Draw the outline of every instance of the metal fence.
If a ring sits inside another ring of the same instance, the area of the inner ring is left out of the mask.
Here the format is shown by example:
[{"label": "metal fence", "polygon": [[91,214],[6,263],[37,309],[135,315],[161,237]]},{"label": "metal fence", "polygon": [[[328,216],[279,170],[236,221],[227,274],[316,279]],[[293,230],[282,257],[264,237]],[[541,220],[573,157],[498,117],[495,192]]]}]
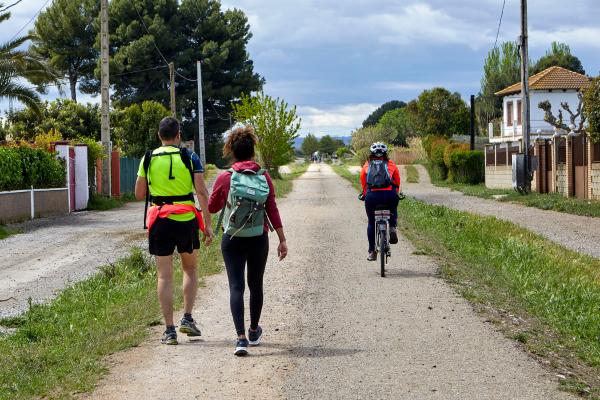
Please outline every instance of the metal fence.
[{"label": "metal fence", "polygon": [[122,157],[120,160],[120,191],[121,195],[128,193],[133,193],[135,189],[135,183],[137,178],[137,174],[141,159],[136,158]]}]

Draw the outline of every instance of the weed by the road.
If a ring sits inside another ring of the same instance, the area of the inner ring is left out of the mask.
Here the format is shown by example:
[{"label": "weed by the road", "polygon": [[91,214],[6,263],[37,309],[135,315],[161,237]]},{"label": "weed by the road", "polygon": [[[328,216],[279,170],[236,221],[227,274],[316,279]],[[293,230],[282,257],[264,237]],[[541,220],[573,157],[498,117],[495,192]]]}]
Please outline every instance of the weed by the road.
[{"label": "weed by the road", "polygon": [[281,177],[275,178],[273,180],[274,185],[276,194],[278,198],[284,198],[292,191],[293,187],[293,180],[299,177],[306,172],[310,164],[307,162],[300,164],[296,164],[290,165],[291,173],[287,174],[281,174]]},{"label": "weed by the road", "polygon": [[[564,387],[595,399],[600,393],[600,261],[565,248],[514,224],[491,217],[483,217],[438,206],[431,205],[409,198],[399,204],[399,226],[403,228],[403,233],[420,249],[439,258],[443,276],[451,282],[493,322],[497,322],[507,335],[520,343],[533,355],[544,359],[559,372],[568,371]],[[360,187],[359,178],[343,167],[334,168],[339,174],[350,181],[358,191]]]},{"label": "weed by the road", "polygon": [[93,193],[90,197],[88,204],[88,210],[92,211],[104,211],[113,209],[119,207],[123,206],[125,203],[136,200],[133,194],[129,193],[124,193],[120,198],[114,197],[106,197]]},{"label": "weed by the road", "polygon": [[410,183],[419,183],[419,174],[415,166],[413,165],[406,165],[405,168],[406,168],[407,176],[407,182]]},{"label": "weed by the road", "polygon": [[[161,324],[160,310],[156,295],[156,273],[152,260],[138,249],[134,249],[130,256],[104,268],[95,276],[64,291],[52,302],[42,305],[32,305],[29,311],[17,317],[0,320],[0,325],[17,329],[14,334],[0,338],[0,399],[66,398],[75,393],[91,390],[99,377],[106,372],[104,357],[115,352],[140,344],[148,335],[150,326]],[[218,244],[214,244],[209,248],[200,249],[200,277],[220,272],[222,263]],[[181,283],[181,270],[177,265],[174,272],[175,308],[182,305]]]},{"label": "weed by the road", "polygon": [[15,232],[15,230],[5,227],[7,226],[0,225],[0,240],[7,238],[9,236],[13,235]]}]

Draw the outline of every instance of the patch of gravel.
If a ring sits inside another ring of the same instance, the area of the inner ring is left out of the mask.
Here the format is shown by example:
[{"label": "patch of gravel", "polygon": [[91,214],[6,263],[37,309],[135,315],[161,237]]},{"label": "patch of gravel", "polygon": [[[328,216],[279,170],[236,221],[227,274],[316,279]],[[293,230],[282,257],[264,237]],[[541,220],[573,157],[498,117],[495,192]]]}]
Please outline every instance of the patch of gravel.
[{"label": "patch of gravel", "polygon": [[600,258],[600,218],[586,217],[529,207],[513,203],[490,200],[465,195],[460,192],[431,185],[426,169],[420,165],[419,171],[421,183],[417,184],[407,184],[403,186],[404,193],[423,201],[432,204],[442,205],[455,209],[481,215],[490,216],[509,221],[528,229],[570,249],[593,257]]},{"label": "patch of gravel", "polygon": [[558,391],[556,379],[474,312],[470,305],[437,276],[437,266],[431,258],[420,255],[404,237],[394,248],[386,279],[379,277],[376,263],[366,263],[365,215],[362,203],[356,201],[355,191],[326,165],[313,165],[294,184],[294,190],[280,205],[289,238],[290,257],[282,263],[276,262],[274,234],[265,283],[265,306],[261,323],[265,331],[263,345],[250,349],[250,356],[238,359],[232,354],[235,334],[229,310],[226,274],[210,278],[207,287],[200,291],[195,314],[202,326],[203,336],[200,340],[182,339],[179,347],[158,346],[161,327],[154,328],[152,339],[140,347],[115,355],[111,360],[111,371],[89,398],[106,400],[139,398],[150,399],[174,398],[233,399],[574,399],[571,395]]}]

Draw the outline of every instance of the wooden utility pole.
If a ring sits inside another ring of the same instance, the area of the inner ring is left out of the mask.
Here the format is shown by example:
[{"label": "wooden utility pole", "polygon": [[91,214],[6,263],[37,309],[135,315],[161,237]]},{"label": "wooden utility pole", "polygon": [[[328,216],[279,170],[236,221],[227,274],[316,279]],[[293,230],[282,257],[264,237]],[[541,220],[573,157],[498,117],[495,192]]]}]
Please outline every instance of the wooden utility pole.
[{"label": "wooden utility pole", "polygon": [[521,0],[521,27],[520,46],[521,68],[521,79],[522,89],[521,93],[522,99],[522,126],[523,148],[525,168],[525,186],[524,191],[528,193],[531,191],[531,183],[533,175],[531,166],[531,159],[529,150],[530,144],[530,107],[529,84],[529,70],[528,47],[528,29],[527,0]]},{"label": "wooden utility pole", "polygon": [[475,150],[475,96],[471,94],[470,99],[470,150]]},{"label": "wooden utility pole", "polygon": [[196,153],[200,156],[203,167],[206,165],[205,139],[205,135],[203,102],[202,83],[202,79],[201,62],[197,60],[197,74],[198,96],[198,121],[199,127],[197,136],[194,141],[195,145],[195,149]]},{"label": "wooden utility pole", "polygon": [[111,197],[111,157],[112,149],[110,133],[110,121],[109,117],[110,97],[109,89],[110,85],[109,68],[109,41],[108,18],[108,0],[101,0],[101,95],[101,140],[105,155],[102,165],[102,194],[107,197]]},{"label": "wooden utility pole", "polygon": [[173,118],[176,118],[176,105],[175,84],[175,70],[174,63],[172,62],[167,65],[169,65],[170,81],[170,105],[171,111]]}]

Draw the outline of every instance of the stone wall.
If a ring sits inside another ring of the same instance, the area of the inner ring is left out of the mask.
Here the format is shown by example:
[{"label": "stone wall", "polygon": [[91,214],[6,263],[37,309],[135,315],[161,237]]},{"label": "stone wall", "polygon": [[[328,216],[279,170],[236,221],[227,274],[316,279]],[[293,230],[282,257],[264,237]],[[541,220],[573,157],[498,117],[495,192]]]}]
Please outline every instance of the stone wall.
[{"label": "stone wall", "polygon": [[591,174],[591,184],[592,198],[595,199],[599,199],[600,201],[600,163],[592,163]]},{"label": "stone wall", "polygon": [[[25,191],[4,192],[0,192],[0,224],[19,222],[26,220],[31,219],[31,190],[23,190]],[[66,188],[62,189],[36,189],[34,192],[34,214],[36,218],[67,214],[69,213],[68,193]]]},{"label": "stone wall", "polygon": [[566,164],[557,164],[557,178],[556,176],[557,181],[556,184],[557,188],[557,192],[566,195],[567,191],[567,171]]},{"label": "stone wall", "polygon": [[487,166],[485,169],[485,183],[487,188],[496,189],[512,189],[512,166],[508,165],[509,166]]}]

